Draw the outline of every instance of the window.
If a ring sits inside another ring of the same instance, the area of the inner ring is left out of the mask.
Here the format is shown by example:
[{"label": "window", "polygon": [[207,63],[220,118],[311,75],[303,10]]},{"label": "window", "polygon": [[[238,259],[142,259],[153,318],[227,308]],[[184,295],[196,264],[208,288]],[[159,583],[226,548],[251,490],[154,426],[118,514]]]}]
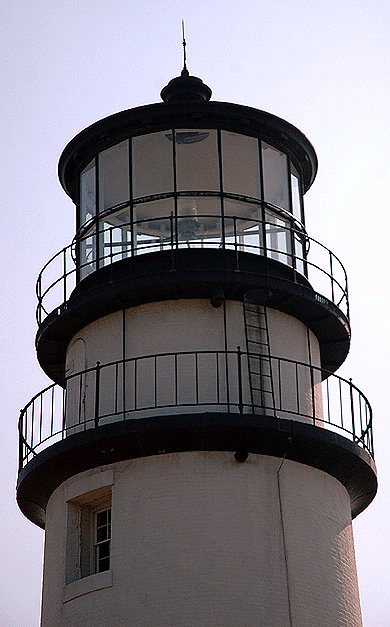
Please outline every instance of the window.
[{"label": "window", "polygon": [[[270,255],[285,263],[291,264],[293,251],[289,229],[295,224],[291,216],[303,222],[303,191],[299,173],[286,153],[259,138],[221,129],[168,128],[162,131],[128,138],[120,143],[100,152],[81,172],[80,187],[79,226],[83,227],[76,248],[79,280],[101,267],[137,254],[168,249],[172,247],[212,247],[245,245],[250,253],[267,254],[267,244],[271,247]],[[268,219],[267,210],[279,215],[282,222],[276,230],[274,216],[267,227],[269,234],[265,238],[263,221]],[[296,250],[299,257],[304,257],[302,246],[298,240]]]},{"label": "window", "polygon": [[98,179],[99,181],[99,213],[107,209],[128,201],[130,196],[129,185],[129,148],[128,141],[125,141],[100,153],[98,157],[99,171]]},{"label": "window", "polygon": [[174,184],[173,169],[173,145],[170,139],[171,132],[154,133],[133,138],[132,143],[133,156],[132,163],[133,198],[138,198],[151,195],[172,192]]},{"label": "window", "polygon": [[110,559],[111,537],[111,507],[103,510],[96,512],[94,518],[95,555],[95,572],[103,572],[110,569]]},{"label": "window", "polygon": [[282,152],[262,141],[263,176],[264,182],[264,200],[282,208],[289,210],[289,192],[288,177],[287,156]]},{"label": "window", "polygon": [[80,225],[83,225],[96,215],[96,175],[95,160],[92,160],[85,169],[81,172],[80,193],[80,203],[81,207],[80,214]]},{"label": "window", "polygon": [[223,191],[227,193],[240,194],[258,199],[261,197],[260,186],[259,144],[257,138],[242,135],[226,131],[222,131],[222,158],[223,180]]},{"label": "window", "polygon": [[66,572],[66,583],[68,584],[93,574],[111,570],[111,487],[105,487],[89,492],[69,501],[68,506],[67,543],[66,559],[67,563]]},{"label": "window", "polygon": [[191,191],[195,190],[214,191],[219,191],[219,174],[218,157],[217,134],[215,130],[180,130],[175,131],[176,155],[176,164],[177,186],[178,191]]},{"label": "window", "polygon": [[298,173],[295,167],[291,163],[291,184],[292,204],[293,214],[298,220],[302,221],[301,201],[300,190],[300,181]]}]

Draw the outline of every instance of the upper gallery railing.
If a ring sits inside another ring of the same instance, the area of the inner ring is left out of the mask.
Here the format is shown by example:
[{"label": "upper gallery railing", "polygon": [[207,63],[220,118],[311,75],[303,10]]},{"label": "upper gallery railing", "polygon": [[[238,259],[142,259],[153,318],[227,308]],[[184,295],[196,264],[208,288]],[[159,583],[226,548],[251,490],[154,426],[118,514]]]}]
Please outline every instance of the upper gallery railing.
[{"label": "upper gallery railing", "polygon": [[109,226],[102,230],[92,231],[78,238],[51,258],[39,274],[36,288],[38,301],[37,312],[37,321],[40,325],[46,316],[67,301],[77,284],[84,278],[99,268],[129,257],[156,251],[180,248],[216,248],[247,252],[268,257],[290,266],[295,273],[305,276],[315,291],[336,305],[349,318],[347,275],[341,261],[327,248],[298,228],[294,228],[280,217],[270,221],[231,216],[201,215],[182,215],[175,217],[171,215]]},{"label": "upper gallery railing", "polygon": [[[52,444],[76,433],[113,422],[175,413],[220,412],[254,414],[261,420],[261,413],[306,422],[339,433],[373,455],[372,412],[368,400],[352,382],[317,367],[287,359],[244,353],[238,346],[237,351],[203,351],[156,354],[126,359],[92,367],[68,376],[61,385],[52,384],[34,396],[21,412],[19,423],[19,464],[20,470],[35,456]],[[273,386],[272,394],[253,394],[249,361],[258,360],[258,373],[271,366]]]}]

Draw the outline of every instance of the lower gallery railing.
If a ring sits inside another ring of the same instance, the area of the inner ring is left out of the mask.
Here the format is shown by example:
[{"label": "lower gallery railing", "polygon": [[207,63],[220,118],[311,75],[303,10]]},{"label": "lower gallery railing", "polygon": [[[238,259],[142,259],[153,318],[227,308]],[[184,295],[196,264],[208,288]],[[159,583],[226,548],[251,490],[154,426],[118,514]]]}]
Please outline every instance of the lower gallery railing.
[{"label": "lower gallery railing", "polygon": [[[204,351],[156,354],[126,359],[102,365],[98,362],[94,367],[75,373],[65,379],[62,386],[53,384],[37,394],[21,412],[19,424],[20,470],[37,454],[57,441],[83,430],[95,428],[113,422],[176,413],[220,412],[252,414],[267,414],[309,423],[340,433],[373,454],[372,425],[372,412],[368,400],[351,382],[317,367],[287,359],[245,353],[239,348],[235,351]],[[266,370],[272,372],[272,394],[264,387],[270,385],[269,376],[262,383],[261,372]],[[253,389],[253,368],[258,388]],[[266,393],[261,393],[262,384]]]}]

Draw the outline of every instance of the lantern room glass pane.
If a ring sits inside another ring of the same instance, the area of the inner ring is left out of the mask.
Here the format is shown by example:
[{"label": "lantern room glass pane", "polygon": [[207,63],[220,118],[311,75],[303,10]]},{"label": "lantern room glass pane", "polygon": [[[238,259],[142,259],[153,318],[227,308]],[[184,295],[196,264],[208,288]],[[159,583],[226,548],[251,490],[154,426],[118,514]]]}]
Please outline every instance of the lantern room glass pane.
[{"label": "lantern room glass pane", "polygon": [[298,173],[294,166],[291,163],[291,182],[292,204],[292,211],[294,216],[300,221],[302,221],[301,199],[300,188],[300,182]]},{"label": "lantern room glass pane", "polygon": [[239,194],[259,199],[261,196],[260,189],[260,176],[258,139],[226,131],[222,131],[221,135],[222,147],[223,192]]},{"label": "lantern room glass pane", "polygon": [[96,270],[96,230],[94,224],[81,239],[77,241],[79,264],[79,276],[80,280],[84,278]]},{"label": "lantern room glass pane", "polygon": [[80,183],[80,227],[96,215],[96,175],[95,160],[92,160],[85,169],[81,172]]},{"label": "lantern room glass pane", "polygon": [[100,239],[101,257],[103,257],[103,266],[125,258],[131,256],[131,230],[129,210],[127,206],[125,209],[109,215],[105,219],[100,221]]},{"label": "lantern room glass pane", "polygon": [[150,252],[171,248],[174,237],[174,205],[173,198],[166,198],[149,202],[144,202],[135,204],[133,210],[133,222],[135,254]]},{"label": "lantern room glass pane", "polygon": [[222,243],[221,226],[221,202],[219,197],[191,197],[188,196],[184,197],[179,197],[177,203],[177,239],[179,246],[198,247],[218,246]]},{"label": "lantern room glass pane", "polygon": [[155,194],[172,192],[174,188],[173,179],[173,151],[172,132],[168,131],[160,132],[133,138],[132,143],[133,198],[138,198]]},{"label": "lantern room glass pane", "polygon": [[263,181],[264,179],[264,200],[282,208],[289,210],[290,206],[289,199],[288,168],[287,161],[287,157],[284,153],[262,141]]},{"label": "lantern room glass pane", "polygon": [[176,130],[175,135],[176,158],[177,180],[177,187],[178,191],[195,191],[199,190],[210,191],[219,191],[219,174],[217,140],[217,134],[215,130]]},{"label": "lantern room glass pane", "polygon": [[305,236],[297,232],[294,232],[294,248],[295,262],[295,266],[300,273],[305,274],[306,265],[305,264]]},{"label": "lantern room glass pane", "polygon": [[257,254],[263,254],[264,245],[263,244],[263,223],[261,219],[261,207],[258,205],[242,201],[224,198],[224,210],[225,246],[236,248]]},{"label": "lantern room glass pane", "polygon": [[293,232],[291,229],[291,224],[289,219],[267,210],[266,215],[265,231],[266,239],[267,255],[271,258],[288,265],[293,265],[292,260],[292,244]]},{"label": "lantern room glass pane", "polygon": [[99,189],[99,213],[122,203],[129,201],[129,157],[128,142],[127,140],[100,153],[98,157],[99,169],[99,175],[98,179]]}]

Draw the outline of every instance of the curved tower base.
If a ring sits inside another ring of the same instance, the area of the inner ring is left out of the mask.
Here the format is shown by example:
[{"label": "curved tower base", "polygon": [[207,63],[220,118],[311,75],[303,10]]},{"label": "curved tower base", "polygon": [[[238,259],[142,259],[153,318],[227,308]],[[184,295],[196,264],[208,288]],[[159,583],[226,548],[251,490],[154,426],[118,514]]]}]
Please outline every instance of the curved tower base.
[{"label": "curved tower base", "polygon": [[[47,508],[42,627],[69,627],[77,625],[108,627],[159,625],[188,627],[224,625],[324,627],[357,627],[362,625],[354,556],[349,493],[337,480],[322,471],[291,461],[251,453],[245,463],[238,463],[230,452],[188,452],[156,456],[120,462],[76,475],[61,485],[50,498]],[[79,578],[71,544],[88,541],[77,536],[74,517],[92,515],[94,504],[112,498],[112,531],[111,570]],[[69,583],[63,584],[64,565]]]}]

